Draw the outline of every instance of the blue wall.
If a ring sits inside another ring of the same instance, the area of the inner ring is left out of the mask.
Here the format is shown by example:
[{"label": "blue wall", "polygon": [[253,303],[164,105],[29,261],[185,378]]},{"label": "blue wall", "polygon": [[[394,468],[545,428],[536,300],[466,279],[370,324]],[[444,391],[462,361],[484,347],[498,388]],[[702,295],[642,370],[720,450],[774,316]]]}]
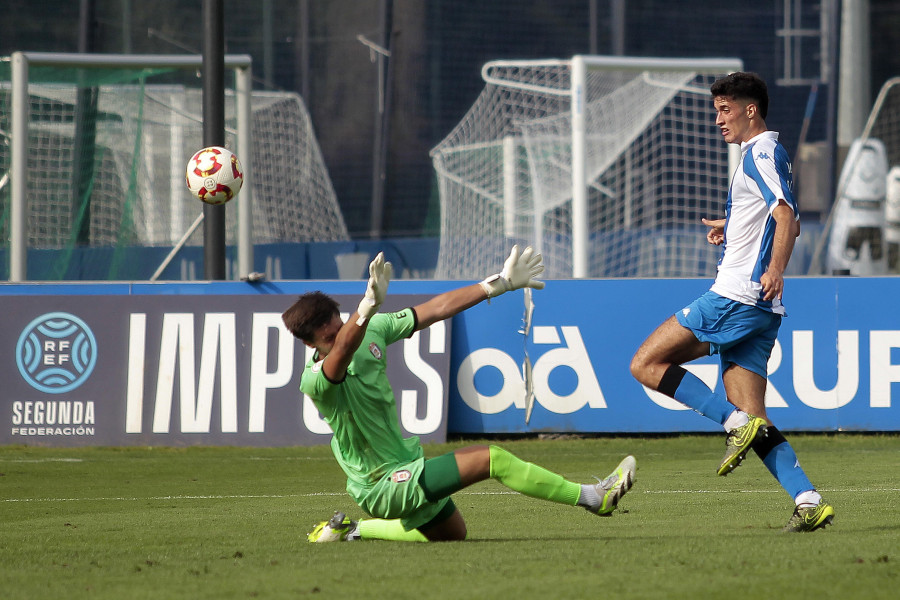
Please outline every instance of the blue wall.
[{"label": "blue wall", "polygon": [[[432,278],[437,261],[440,240],[435,238],[397,238],[387,240],[332,242],[254,244],[254,270],[268,274],[269,279],[341,279],[335,257],[340,255],[361,252],[372,256],[383,250],[387,259],[393,263],[398,277],[415,278]],[[64,281],[149,280],[171,251],[171,247],[77,247],[70,249],[28,249],[26,270],[28,281]],[[182,248],[158,278],[160,280],[189,281],[203,278],[203,246],[187,246]],[[236,247],[230,246],[226,250],[226,262],[231,279],[238,279]],[[9,277],[8,250],[0,247],[0,273],[5,280]],[[368,264],[366,260],[357,273],[348,274],[343,278],[362,278]]]},{"label": "blue wall", "polygon": [[[667,432],[716,431],[718,426],[668,400],[649,393],[632,379],[627,366],[637,346],[659,323],[709,288],[707,279],[668,280],[553,280],[533,295],[536,307],[529,335],[520,333],[524,311],[523,292],[513,292],[479,305],[452,320],[448,422],[449,433],[551,432]],[[788,309],[770,365],[769,415],[781,429],[819,431],[855,430],[900,431],[900,409],[892,394],[900,392],[900,319],[897,315],[900,278],[791,278],[787,280],[785,302]],[[281,281],[253,284],[234,282],[195,283],[31,284],[0,284],[0,295],[57,296],[61,311],[73,295],[191,296],[216,295],[216,306],[227,305],[227,296],[266,295],[283,295],[286,308],[295,295],[315,288],[337,295],[360,295],[364,290],[364,281]],[[429,295],[455,288],[460,281],[393,281],[386,309],[395,309],[390,300],[401,295]],[[533,365],[536,398],[530,422],[526,426],[522,362],[527,351]],[[721,385],[716,357],[698,360],[689,367],[712,385]]]},{"label": "blue wall", "polygon": [[[432,279],[438,262],[440,239],[435,237],[334,242],[254,244],[254,271],[265,273],[268,279],[293,280],[360,279],[366,277],[368,261],[381,250],[393,264],[396,279]],[[96,281],[149,280],[171,251],[171,247],[77,247],[70,249],[28,249],[26,270],[28,281]],[[594,232],[590,243],[595,252],[632,257],[639,255],[641,246],[646,244],[648,239],[661,239],[667,236],[687,236],[702,240],[705,235],[705,227],[697,228]],[[179,251],[158,279],[162,281],[188,281],[203,279],[203,246],[186,246]],[[807,274],[823,225],[816,223],[803,223],[803,235],[797,240],[787,274]],[[705,276],[715,273],[717,255],[714,251],[705,255],[706,261],[693,249],[683,263],[693,265],[690,273],[678,273],[684,276]],[[605,277],[639,277],[635,261],[631,260],[618,265],[611,263],[594,275]],[[361,252],[368,257],[358,260],[358,270],[349,269],[344,273],[339,272],[337,257]],[[230,246],[226,250],[227,273],[230,279],[238,280],[236,247]],[[0,274],[4,280],[9,276],[8,251],[0,247]]]}]

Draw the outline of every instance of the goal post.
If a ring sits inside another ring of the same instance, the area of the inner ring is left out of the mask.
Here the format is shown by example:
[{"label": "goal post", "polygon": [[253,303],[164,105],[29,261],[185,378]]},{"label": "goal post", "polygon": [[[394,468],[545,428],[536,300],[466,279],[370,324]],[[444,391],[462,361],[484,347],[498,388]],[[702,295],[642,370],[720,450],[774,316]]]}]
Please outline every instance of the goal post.
[{"label": "goal post", "polygon": [[[196,223],[204,205],[190,194],[184,182],[187,161],[202,145],[201,55],[123,55],[18,52],[0,60],[0,232],[9,261],[9,281],[79,279],[134,280],[155,279],[181,246],[199,246]],[[225,55],[225,146],[235,152],[243,163],[245,179],[242,190],[226,212],[227,278],[247,277],[254,269],[254,244],[347,241],[349,235],[303,98],[294,92],[252,90],[251,58],[245,55]],[[181,259],[181,278],[194,278],[194,265],[190,259]],[[163,249],[173,250],[157,269]]]},{"label": "goal post", "polygon": [[[22,281],[26,280],[27,244],[26,196],[27,192],[27,146],[30,109],[28,98],[29,70],[34,66],[73,68],[117,68],[136,69],[157,68],[198,69],[202,67],[202,56],[95,54],[77,54],[30,52],[14,52],[11,58],[11,128],[12,146],[10,172],[11,181],[10,220],[10,281]],[[251,107],[250,96],[252,89],[251,59],[249,55],[225,55],[225,68],[234,70],[237,113],[237,155],[250,157],[251,144]],[[252,166],[248,160],[244,168],[244,180],[239,202],[238,237],[239,271],[243,277],[253,271],[252,212]]]},{"label": "goal post", "polygon": [[[743,62],[737,59],[649,59],[630,57],[589,56],[577,55],[572,58],[572,167],[573,229],[573,278],[584,278],[589,276],[589,224],[587,193],[589,183],[586,174],[586,155],[588,131],[585,122],[585,95],[588,84],[588,69],[628,71],[646,73],[654,71],[725,74],[742,70]],[[734,172],[740,157],[740,146],[728,144],[728,172]]]},{"label": "goal post", "polygon": [[[683,230],[697,224],[702,211],[723,205],[729,178],[739,159],[741,149],[725,144],[715,126],[708,86],[717,78],[743,68],[742,61],[733,58],[677,59],[577,55],[569,59],[490,61],[481,70],[487,86],[460,123],[431,153],[439,183],[442,219],[438,276],[470,278],[501,263],[510,243],[530,243],[544,254],[548,277],[670,276],[705,274],[716,265],[705,248],[691,247],[673,260],[665,256],[667,249],[688,238]],[[703,264],[692,270],[691,261]],[[699,192],[700,200],[687,196]]]}]

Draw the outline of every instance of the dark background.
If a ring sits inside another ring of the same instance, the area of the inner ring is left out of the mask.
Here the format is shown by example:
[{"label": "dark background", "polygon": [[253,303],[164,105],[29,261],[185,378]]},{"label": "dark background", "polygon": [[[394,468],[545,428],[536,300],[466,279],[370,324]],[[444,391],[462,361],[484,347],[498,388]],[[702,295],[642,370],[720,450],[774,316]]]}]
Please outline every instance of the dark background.
[{"label": "dark background", "polygon": [[[351,236],[358,239],[370,238],[377,113],[378,67],[358,36],[386,46],[383,24],[390,20],[392,63],[382,237],[428,237],[438,234],[439,208],[429,150],[451,131],[484,87],[479,73],[484,62],[496,59],[565,58],[575,54],[614,54],[611,0],[429,0],[224,0],[226,52],[251,54],[257,89],[280,89],[300,92],[308,108]],[[635,56],[682,57],[737,57],[744,61],[745,69],[760,73],[769,83],[772,103],[767,125],[778,132],[789,152],[795,156],[810,89],[809,85],[783,86],[776,83],[783,75],[783,40],[775,34],[783,25],[784,1],[713,3],[702,1],[633,0],[625,3],[623,53]],[[203,44],[202,1],[175,0],[95,0],[94,51],[113,53],[199,53]],[[19,51],[78,51],[80,2],[72,0],[7,0],[0,26],[0,56]],[[886,80],[900,73],[900,1],[870,0],[871,100]],[[828,86],[821,86],[806,140],[824,141],[828,133]],[[801,71],[815,77],[818,72],[819,46],[816,40],[803,46]],[[818,27],[817,2],[801,0],[802,27]]]}]

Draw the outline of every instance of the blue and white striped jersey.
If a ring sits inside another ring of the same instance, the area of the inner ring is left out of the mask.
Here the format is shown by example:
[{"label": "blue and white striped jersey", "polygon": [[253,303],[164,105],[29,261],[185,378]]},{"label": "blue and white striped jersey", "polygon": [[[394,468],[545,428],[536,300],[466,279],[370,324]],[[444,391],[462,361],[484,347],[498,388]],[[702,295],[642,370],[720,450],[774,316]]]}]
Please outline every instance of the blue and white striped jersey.
[{"label": "blue and white striped jersey", "polygon": [[724,251],[719,263],[717,276],[711,290],[724,297],[782,315],[785,310],[780,300],[764,301],[760,279],[770,264],[776,223],[771,213],[783,198],[799,220],[798,208],[792,192],[792,169],[788,153],[778,141],[778,132],[766,131],[741,144],[742,159],[733,177],[727,200]]}]

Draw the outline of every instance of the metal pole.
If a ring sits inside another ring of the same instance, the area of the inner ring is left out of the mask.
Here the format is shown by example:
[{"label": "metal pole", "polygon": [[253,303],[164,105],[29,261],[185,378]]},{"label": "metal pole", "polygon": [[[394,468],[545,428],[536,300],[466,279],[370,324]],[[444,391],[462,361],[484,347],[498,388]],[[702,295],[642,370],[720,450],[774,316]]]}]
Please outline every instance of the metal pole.
[{"label": "metal pole", "polygon": [[611,15],[610,24],[612,36],[612,55],[625,56],[625,4],[624,0],[612,0]]},{"label": "metal pole", "polygon": [[[225,146],[224,91],[224,21],[223,0],[203,0],[203,28],[204,34],[202,67],[203,83],[202,89],[203,103],[203,146]],[[204,204],[203,208],[204,220],[204,277],[208,280],[224,280],[226,275],[225,262],[225,205],[216,206]]]},{"label": "metal pole", "polygon": [[27,176],[28,126],[30,119],[30,108],[28,96],[28,61],[22,53],[17,52],[12,55],[11,75],[13,96],[11,100],[12,116],[11,132],[12,136],[11,162],[10,239],[10,282],[26,281],[27,261],[27,204],[26,200],[27,186]]},{"label": "metal pole", "polygon": [[[842,12],[840,43],[838,99],[837,141],[841,155],[840,162],[842,163],[853,141],[860,135],[871,107],[870,94],[870,31],[869,22],[870,16],[868,0],[858,0],[854,2],[841,2]],[[839,171],[843,165],[838,165]]]},{"label": "metal pole", "polygon": [[[73,161],[71,195],[71,222],[74,229],[74,238],[77,245],[90,245],[91,197],[89,193],[94,175],[94,158],[96,142],[96,130],[98,95],[98,88],[94,86],[87,86],[82,83],[85,75],[80,70],[78,74],[79,84],[77,90],[75,113],[75,129],[73,149]],[[93,53],[95,49],[95,0],[80,0],[78,53]]]},{"label": "metal pole", "polygon": [[161,275],[187,241],[200,225],[204,218],[202,211],[192,224],[177,242],[154,273],[150,278],[149,281],[156,281]]},{"label": "metal pole", "polygon": [[309,36],[310,26],[310,13],[309,0],[299,0],[299,11],[297,37],[297,47],[295,53],[295,87],[299,86],[299,91],[304,103],[308,110],[312,111],[311,104],[309,74],[309,68],[310,62],[309,58],[310,48]]},{"label": "metal pole", "polygon": [[132,51],[132,36],[131,32],[132,26],[132,0],[120,0],[122,14],[121,16],[122,38],[122,52],[129,55]]},{"label": "metal pole", "polygon": [[829,0],[825,4],[830,11],[828,21],[830,26],[828,30],[829,40],[827,58],[829,68],[828,73],[828,87],[826,117],[826,139],[828,155],[826,173],[830,174],[826,179],[825,193],[830,203],[834,203],[836,188],[838,163],[837,158],[837,136],[839,69],[839,57],[837,40],[840,40],[840,18],[837,0]]},{"label": "metal pole", "polygon": [[[572,140],[572,199],[573,278],[584,278],[588,276],[589,262],[589,246],[588,209],[585,155],[586,151],[586,130],[584,108],[586,89],[586,66],[583,57],[575,56],[572,60],[571,86]],[[536,211],[535,219],[540,218]]]},{"label": "metal pole", "polygon": [[378,93],[376,109],[374,151],[373,162],[373,182],[370,232],[372,239],[379,239],[382,233],[384,200],[384,192],[389,134],[391,68],[392,60],[391,53],[393,0],[382,0],[382,28],[384,53],[378,53]]},{"label": "metal pole", "polygon": [[274,15],[273,0],[263,0],[262,8],[263,50],[263,76],[265,89],[274,89]]},{"label": "metal pole", "polygon": [[252,69],[249,65],[236,71],[236,79],[237,145],[237,155],[243,162],[244,179],[241,194],[237,197],[238,209],[238,277],[244,279],[253,271],[254,253],[252,234],[253,216],[253,195],[252,191],[253,171],[253,162],[251,153],[252,85]]}]

